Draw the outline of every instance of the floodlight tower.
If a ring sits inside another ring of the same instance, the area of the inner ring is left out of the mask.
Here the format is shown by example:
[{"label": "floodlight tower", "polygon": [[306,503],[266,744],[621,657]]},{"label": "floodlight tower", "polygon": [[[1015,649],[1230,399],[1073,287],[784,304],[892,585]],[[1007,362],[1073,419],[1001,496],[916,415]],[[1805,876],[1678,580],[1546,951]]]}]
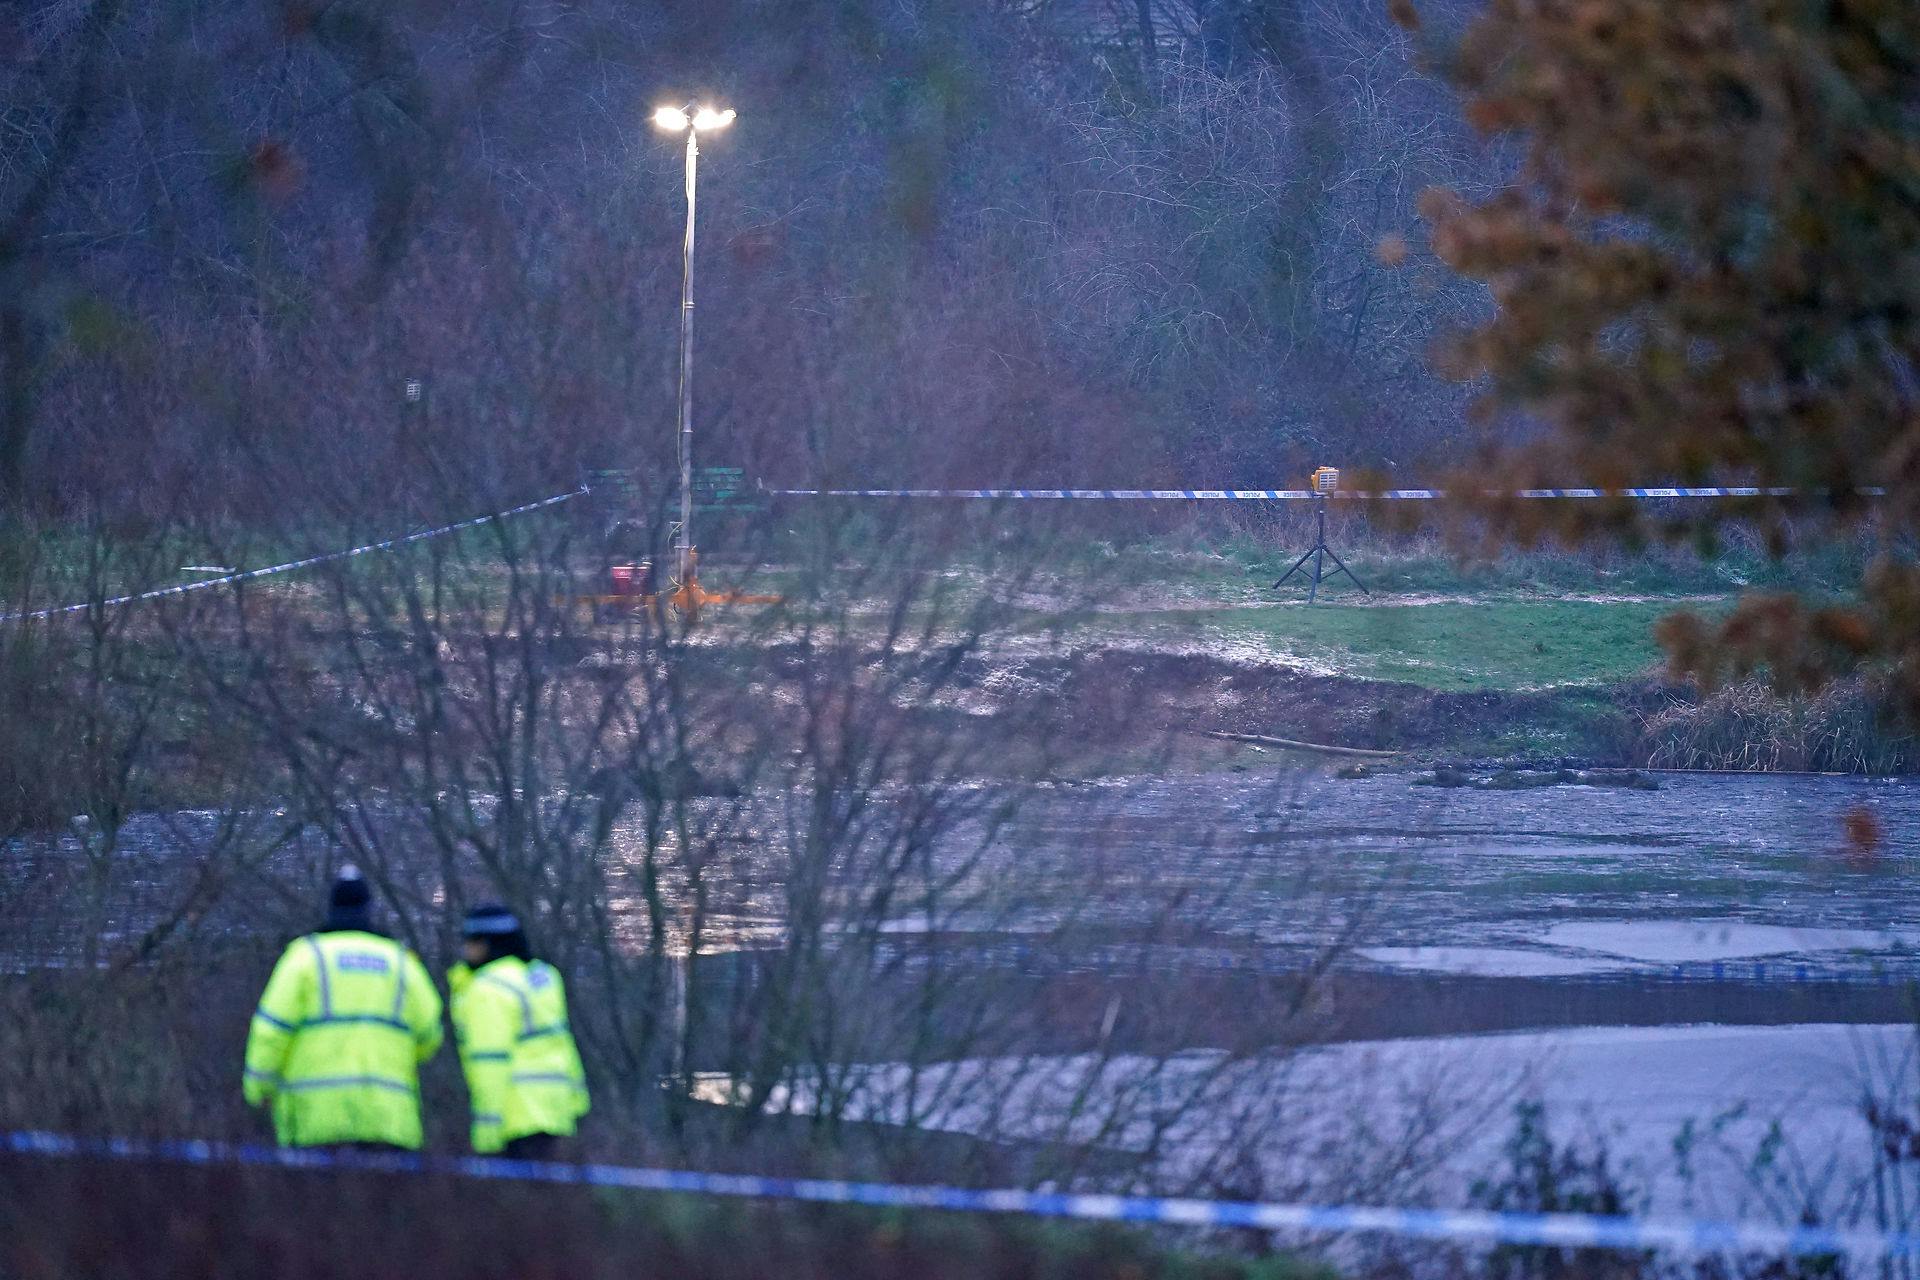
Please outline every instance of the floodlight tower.
[{"label": "floodlight tower", "polygon": [[693,545],[691,539],[692,492],[692,447],[691,382],[694,248],[695,242],[696,182],[699,134],[726,128],[735,118],[735,110],[691,105],[682,107],[662,106],[653,113],[653,123],[668,133],[686,132],[685,171],[686,218],[683,248],[678,393],[678,453],[680,488],[680,518],[675,548],[679,587],[691,595],[694,586]]}]

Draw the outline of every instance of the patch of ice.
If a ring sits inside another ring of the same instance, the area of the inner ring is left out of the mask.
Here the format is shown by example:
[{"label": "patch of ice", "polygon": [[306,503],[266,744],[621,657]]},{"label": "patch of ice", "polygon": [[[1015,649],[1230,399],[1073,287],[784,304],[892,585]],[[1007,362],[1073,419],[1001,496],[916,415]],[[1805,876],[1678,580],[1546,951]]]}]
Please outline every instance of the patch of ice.
[{"label": "patch of ice", "polygon": [[[1265,1174],[1307,1194],[1338,1194],[1340,1183],[1370,1185],[1378,1202],[1393,1201],[1368,1153],[1394,1158],[1399,1196],[1463,1203],[1472,1181],[1501,1172],[1516,1101],[1539,1100],[1556,1141],[1604,1142],[1614,1171],[1652,1194],[1653,1209],[1729,1217],[1761,1213],[1750,1161],[1769,1144],[1782,1148],[1779,1160],[1822,1172],[1837,1206],[1872,1171],[1874,1147],[1859,1100],[1894,1083],[1911,1088],[1915,1033],[1911,1026],[1810,1024],[1769,1027],[1600,1028],[1346,1043],[1276,1058],[1236,1060],[1216,1051],[1191,1051],[1166,1057],[1077,1055],[983,1058],[920,1065],[874,1063],[835,1079],[834,1093],[849,1117],[999,1137],[1082,1141],[1158,1155],[1157,1169],[1169,1181],[1207,1177],[1223,1161],[1257,1158]],[[814,1086],[797,1078],[775,1090],[769,1108],[805,1114],[816,1108]],[[695,1095],[712,1102],[742,1101],[723,1075],[700,1079]],[[1695,1138],[1683,1162],[1675,1140],[1690,1131]]]},{"label": "patch of ice", "polygon": [[1543,950],[1485,947],[1380,947],[1361,949],[1357,954],[1368,960],[1393,967],[1423,971],[1503,977],[1548,977],[1575,976],[1618,970],[1625,967],[1621,961],[1609,958],[1569,956]]},{"label": "patch of ice", "polygon": [[1884,950],[1911,945],[1914,935],[1857,929],[1803,928],[1725,920],[1601,920],[1566,922],[1549,927],[1542,940],[1552,946],[1580,949],[1652,963],[1680,963],[1844,950]]}]

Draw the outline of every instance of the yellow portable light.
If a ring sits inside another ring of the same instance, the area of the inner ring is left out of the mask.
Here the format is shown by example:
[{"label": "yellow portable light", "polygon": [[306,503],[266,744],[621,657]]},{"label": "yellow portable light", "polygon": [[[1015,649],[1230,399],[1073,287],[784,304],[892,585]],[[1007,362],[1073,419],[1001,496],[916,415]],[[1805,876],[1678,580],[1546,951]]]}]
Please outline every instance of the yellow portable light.
[{"label": "yellow portable light", "polygon": [[[1322,466],[1315,469],[1309,477],[1310,491],[1316,499],[1316,537],[1314,543],[1273,586],[1276,590],[1297,574],[1307,577],[1310,585],[1308,604],[1315,603],[1320,584],[1342,573],[1367,596],[1372,594],[1328,545],[1326,539],[1326,515],[1327,499],[1339,493],[1340,472],[1336,467]],[[1331,575],[1324,571],[1324,561],[1332,559],[1335,569]]]}]

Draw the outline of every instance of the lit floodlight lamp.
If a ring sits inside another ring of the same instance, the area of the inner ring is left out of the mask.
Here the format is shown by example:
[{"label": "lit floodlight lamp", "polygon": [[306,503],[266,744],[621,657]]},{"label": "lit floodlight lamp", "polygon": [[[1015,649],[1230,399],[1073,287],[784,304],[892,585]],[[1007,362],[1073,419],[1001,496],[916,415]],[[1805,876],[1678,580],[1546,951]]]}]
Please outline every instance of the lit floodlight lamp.
[{"label": "lit floodlight lamp", "polygon": [[[682,251],[682,289],[680,315],[679,424],[680,518],[674,531],[679,586],[673,597],[690,619],[704,599],[719,598],[703,595],[695,577],[695,551],[691,536],[692,514],[692,425],[691,390],[693,297],[697,158],[699,157],[698,134],[726,128],[736,117],[735,110],[690,103],[683,107],[662,106],[656,109],[652,120],[665,131],[686,134],[685,156],[686,227]],[[729,598],[743,599],[736,593]]]}]

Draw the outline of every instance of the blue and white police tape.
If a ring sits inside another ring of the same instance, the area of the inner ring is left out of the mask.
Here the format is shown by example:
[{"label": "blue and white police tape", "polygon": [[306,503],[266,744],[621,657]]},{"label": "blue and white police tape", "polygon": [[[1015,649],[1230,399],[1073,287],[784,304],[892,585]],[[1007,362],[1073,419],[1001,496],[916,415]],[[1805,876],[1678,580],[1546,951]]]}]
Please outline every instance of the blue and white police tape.
[{"label": "blue and white police tape", "polygon": [[[1339,490],[1323,494],[1307,489],[1212,490],[1206,489],[776,489],[767,491],[776,497],[933,498],[1005,500],[1137,500],[1241,501],[1388,500],[1437,500],[1447,498],[1448,491],[1439,489]],[[1800,490],[1792,487],[1666,486],[1619,488],[1551,488],[1483,491],[1483,496],[1531,499],[1625,499],[1770,498],[1825,491]],[[1877,497],[1886,495],[1881,487],[1855,489],[1860,496]]]},{"label": "blue and white police tape", "polygon": [[1920,1234],[1825,1227],[1594,1215],[1314,1205],[892,1184],[728,1174],[596,1164],[561,1164],[478,1157],[424,1156],[187,1141],[87,1138],[40,1132],[10,1132],[0,1139],[0,1149],[20,1155],[210,1165],[243,1165],[301,1170],[343,1170],[585,1185],[659,1192],[1169,1225],[1227,1227],[1328,1234],[1381,1233],[1428,1240],[1643,1251],[1669,1249],[1695,1254],[1732,1252],[1777,1255],[1909,1256],[1920,1252]]},{"label": "blue and white police tape", "polygon": [[248,571],[228,573],[218,577],[99,600],[29,611],[0,614],[0,623],[44,619],[91,610],[172,597],[225,585],[257,579],[376,552],[389,550],[552,506],[586,494],[590,490],[583,488],[505,510],[344,550],[332,552]]}]

